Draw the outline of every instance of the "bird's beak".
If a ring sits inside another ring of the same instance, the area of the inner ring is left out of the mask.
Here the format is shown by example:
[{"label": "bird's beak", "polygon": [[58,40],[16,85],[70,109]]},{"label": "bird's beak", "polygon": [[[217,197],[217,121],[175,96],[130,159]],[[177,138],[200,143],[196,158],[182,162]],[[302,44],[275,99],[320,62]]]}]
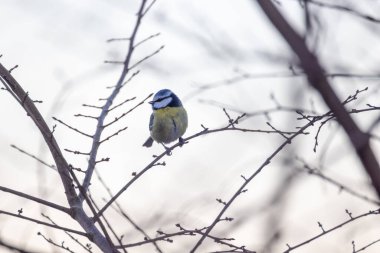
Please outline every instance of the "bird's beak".
[{"label": "bird's beak", "polygon": [[152,104],[154,103],[154,101],[150,101],[147,103]]}]

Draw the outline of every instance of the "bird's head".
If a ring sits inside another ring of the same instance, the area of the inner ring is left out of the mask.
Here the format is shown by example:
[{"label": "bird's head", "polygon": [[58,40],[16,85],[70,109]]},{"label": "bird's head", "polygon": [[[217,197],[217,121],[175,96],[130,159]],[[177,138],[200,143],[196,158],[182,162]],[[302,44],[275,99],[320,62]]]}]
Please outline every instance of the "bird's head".
[{"label": "bird's head", "polygon": [[167,107],[177,107],[182,106],[182,104],[180,100],[171,90],[167,89],[162,89],[155,94],[152,101],[148,102],[152,105],[153,110],[161,109]]}]

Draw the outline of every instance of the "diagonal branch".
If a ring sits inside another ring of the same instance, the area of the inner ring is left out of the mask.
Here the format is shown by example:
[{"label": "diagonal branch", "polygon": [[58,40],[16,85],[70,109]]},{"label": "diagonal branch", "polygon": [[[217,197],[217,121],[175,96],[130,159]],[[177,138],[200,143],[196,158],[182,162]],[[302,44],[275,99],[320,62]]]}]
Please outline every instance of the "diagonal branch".
[{"label": "diagonal branch", "polygon": [[[120,76],[118,80],[116,85],[106,101],[106,103],[102,107],[101,112],[98,118],[98,121],[95,133],[93,137],[92,145],[87,169],[85,177],[82,184],[85,193],[87,192],[95,167],[98,150],[101,143],[100,141],[102,133],[104,129],[104,121],[107,116],[112,105],[116,97],[119,93],[122,87],[123,87],[123,83],[130,69],[130,62],[134,51],[135,39],[143,17],[145,8],[146,0],[142,0],[139,10],[137,14],[137,19],[131,35],[129,41],[128,49],[127,54],[123,63],[124,65]],[[83,196],[81,196],[81,201],[83,201]]]},{"label": "diagonal branch", "polygon": [[22,153],[23,154],[24,154],[34,159],[41,164],[51,169],[56,170],[55,166],[53,164],[49,164],[41,159],[30,153],[20,148],[15,145],[11,144],[10,146],[15,149]]},{"label": "diagonal branch", "polygon": [[4,66],[0,64],[0,79],[2,79],[3,83],[24,109],[34,122],[39,129],[45,141],[48,146],[56,164],[59,173],[65,189],[65,193],[69,203],[74,205],[76,194],[74,187],[72,187],[72,181],[70,176],[68,172],[69,168],[67,162],[63,156],[61,151],[54,137],[51,133],[49,128],[46,123],[39,111],[36,107],[34,103],[20,85],[13,77]]},{"label": "diagonal branch", "polygon": [[89,235],[87,233],[79,231],[65,227],[60,226],[45,222],[32,218],[22,215],[9,212],[8,211],[0,210],[0,214],[8,215],[11,216],[22,219],[26,220],[42,225],[65,231],[68,232],[80,235],[85,237],[89,237]]},{"label": "diagonal branch", "polygon": [[30,251],[19,247],[19,245],[12,245],[11,243],[7,242],[0,238],[0,246],[7,249],[12,250],[12,252],[25,253],[31,253],[35,251]]},{"label": "diagonal branch", "polygon": [[354,221],[362,218],[367,216],[374,215],[379,215],[380,213],[380,209],[376,209],[378,210],[372,210],[362,214],[354,217],[352,216],[347,220],[329,229],[325,230],[324,230],[319,234],[305,241],[295,245],[293,246],[289,246],[291,245],[287,244],[288,247],[289,248],[282,253],[288,253],[317,239],[323,236],[340,228]]},{"label": "diagonal branch", "polygon": [[347,134],[355,150],[372,182],[378,196],[380,196],[380,168],[369,142],[369,136],[362,132],[341,103],[324,74],[324,72],[317,58],[308,48],[305,42],[299,34],[293,29],[271,1],[263,0],[257,0],[257,2],[263,11],[291,48],[298,57],[311,85],[319,92],[327,105],[332,111]]},{"label": "diagonal branch", "polygon": [[28,194],[11,189],[6,187],[0,186],[0,191],[7,192],[20,197],[25,198],[50,207],[66,213],[69,214],[70,214],[70,209],[45,200],[32,196]]},{"label": "diagonal branch", "polygon": [[314,0],[302,0],[305,1],[307,3],[315,5],[315,6],[330,9],[340,11],[350,14],[359,18],[361,18],[367,21],[376,23],[380,23],[380,19],[366,14],[362,13],[357,10],[352,9],[352,8],[341,5],[331,4],[327,2],[322,2]]},{"label": "diagonal branch", "polygon": [[0,64],[0,80],[6,88],[27,113],[27,114],[33,121],[40,131],[46,144],[47,144],[55,162],[56,167],[60,176],[65,192],[66,197],[70,206],[70,214],[81,226],[96,245],[106,253],[112,253],[116,251],[113,247],[101,233],[85,212],[80,202],[75,190],[72,178],[70,174],[70,167],[63,155],[60,148],[42,115],[36,107],[33,100],[31,100],[27,93],[2,64]]},{"label": "diagonal branch", "polygon": [[190,253],[194,253],[198,249],[214,227],[223,219],[222,217],[227,210],[237,198],[241,194],[246,191],[246,187],[267,165],[271,163],[272,159],[280,153],[287,145],[291,144],[291,141],[303,133],[308,128],[313,125],[318,121],[330,114],[330,111],[321,116],[317,116],[311,121],[306,124],[302,127],[295,133],[287,138],[264,162],[247,178],[243,177],[244,182],[228,201],[224,205],[222,209],[218,214],[211,224],[207,229],[202,236],[191,250]]},{"label": "diagonal branch", "polygon": [[[200,136],[206,135],[208,134],[221,132],[226,131],[236,131],[249,132],[264,133],[262,132],[269,133],[274,133],[276,134],[280,131],[260,130],[249,129],[239,128],[235,127],[239,122],[245,115],[244,113],[236,118],[230,120],[226,126],[219,128],[213,129],[209,129],[201,125],[204,129],[188,137],[183,139],[184,143],[178,142],[165,150],[164,152],[157,156],[144,168],[140,172],[132,174],[133,178],[118,191],[100,210],[94,218],[96,221],[115,200],[125,191],[138,179],[146,172],[155,166],[157,166],[159,161],[165,156],[171,153],[171,151],[187,143],[191,140]],[[287,142],[290,142],[292,138],[298,135],[305,135],[309,133],[303,131],[307,128],[302,128],[295,132],[281,132],[287,134],[293,134],[289,137]],[[325,116],[325,115],[321,116],[316,116],[316,121]]]},{"label": "diagonal branch", "polygon": [[[59,146],[53,134],[50,130],[45,120],[34,104],[40,101],[33,101],[29,95],[13,77],[10,72],[0,63],[0,82],[4,85],[6,90],[10,93],[26,112],[38,128],[42,135],[46,144],[47,144],[55,162],[56,167],[60,176],[68,202],[70,206],[70,215],[79,223],[86,233],[87,237],[97,245],[103,252],[108,253],[118,252],[107,238],[106,230],[102,230],[105,234],[104,236],[98,228],[86,213],[82,206],[83,198],[78,197],[73,180],[71,168],[63,155]],[[124,80],[129,70],[129,65],[132,56],[134,39],[145,12],[144,8],[147,0],[141,0],[141,2],[137,16],[137,21],[132,33],[132,37],[129,46],[127,55],[124,64],[124,68],[115,88],[103,107],[98,122],[97,129],[93,138],[93,143],[91,151],[90,159],[84,182],[85,190],[88,188],[96,161],[97,152],[100,144],[99,143],[100,137],[103,130],[103,122],[113,101],[123,85]],[[81,191],[80,194],[84,195],[86,191]]]},{"label": "diagonal branch", "polygon": [[[319,116],[315,116],[310,120],[303,126],[299,128],[298,132],[290,136],[281,144],[273,152],[249,177],[243,177],[244,181],[243,183],[233,195],[227,202],[225,202],[223,207],[211,224],[204,233],[190,252],[190,253],[194,253],[201,245],[213,228],[221,221],[227,219],[222,217],[227,210],[237,198],[243,193],[247,191],[246,187],[267,165],[271,163],[272,159],[278,155],[287,145],[291,144],[292,140],[296,138],[300,135],[306,132],[303,132],[310,127],[315,125],[317,122],[322,120],[327,117],[331,116],[332,112],[333,111],[329,111]],[[366,90],[365,89],[361,91],[357,91],[353,96],[351,95],[345,100],[342,103],[343,106],[355,100],[358,94]]]},{"label": "diagonal branch", "polygon": [[374,204],[378,206],[380,206],[380,201],[370,198],[365,195],[354,190],[347,186],[340,183],[334,179],[329,177],[325,175],[319,170],[315,168],[312,168],[303,161],[303,168],[298,168],[297,170],[308,173],[308,174],[319,178],[324,181],[333,185],[334,185],[339,188],[339,191],[344,191],[351,195],[368,202]]}]

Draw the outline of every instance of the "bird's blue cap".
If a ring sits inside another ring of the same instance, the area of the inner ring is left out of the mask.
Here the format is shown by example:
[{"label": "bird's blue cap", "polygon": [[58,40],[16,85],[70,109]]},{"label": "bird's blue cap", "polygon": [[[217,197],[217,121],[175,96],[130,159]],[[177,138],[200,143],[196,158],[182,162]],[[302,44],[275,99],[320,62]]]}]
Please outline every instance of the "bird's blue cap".
[{"label": "bird's blue cap", "polygon": [[[182,104],[180,100],[171,90],[167,89],[164,89],[160,90],[154,95],[153,100],[148,103],[152,104],[153,109],[157,109],[168,106],[171,107],[177,107],[182,106]],[[166,102],[168,103],[161,104],[161,101],[168,99],[166,98],[171,98]]]},{"label": "bird's blue cap", "polygon": [[174,94],[171,90],[167,89],[161,89],[163,90],[160,90],[154,95],[153,99],[150,103],[152,104],[158,100],[168,97],[169,97],[173,94]]}]

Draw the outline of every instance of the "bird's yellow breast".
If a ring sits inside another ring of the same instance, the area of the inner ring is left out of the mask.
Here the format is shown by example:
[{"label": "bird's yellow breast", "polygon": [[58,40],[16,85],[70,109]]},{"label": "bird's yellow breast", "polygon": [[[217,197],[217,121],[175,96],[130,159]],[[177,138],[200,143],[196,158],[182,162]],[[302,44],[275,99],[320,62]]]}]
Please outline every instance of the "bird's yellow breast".
[{"label": "bird's yellow breast", "polygon": [[153,111],[153,115],[154,117],[151,132],[151,137],[156,141],[160,143],[168,143],[174,141],[180,137],[185,133],[188,123],[187,115],[186,110],[182,107],[167,107]]}]

